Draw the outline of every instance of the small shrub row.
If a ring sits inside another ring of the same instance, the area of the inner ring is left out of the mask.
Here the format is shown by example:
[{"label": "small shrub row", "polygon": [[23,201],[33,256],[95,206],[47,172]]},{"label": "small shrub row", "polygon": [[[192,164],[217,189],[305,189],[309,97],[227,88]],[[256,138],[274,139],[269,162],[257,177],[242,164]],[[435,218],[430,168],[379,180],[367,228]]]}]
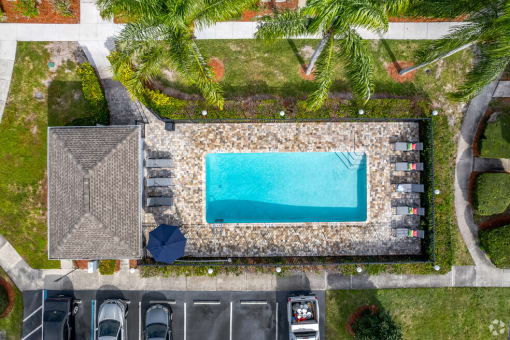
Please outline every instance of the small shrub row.
[{"label": "small shrub row", "polygon": [[505,212],[505,210],[510,206],[510,174],[502,173],[483,173],[477,176],[474,189],[472,193],[472,203],[476,214],[483,216],[488,216]]},{"label": "small shrub row", "polygon": [[479,232],[480,246],[486,253],[496,267],[501,268],[510,268],[510,224],[505,226],[489,230],[480,230]]},{"label": "small shrub row", "polygon": [[92,116],[75,120],[70,125],[90,125],[92,126],[97,124],[108,125],[110,120],[108,106],[98,78],[94,69],[90,64],[86,62],[80,65],[77,72],[81,80],[83,94],[89,108],[92,113]]},{"label": "small shrub row", "polygon": [[99,273],[102,275],[113,275],[115,271],[116,261],[117,260],[103,260],[99,261]]},{"label": "small shrub row", "polygon": [[39,11],[37,7],[37,1],[35,0],[18,0],[16,4],[16,8],[23,16],[33,18],[38,16],[39,15]]}]

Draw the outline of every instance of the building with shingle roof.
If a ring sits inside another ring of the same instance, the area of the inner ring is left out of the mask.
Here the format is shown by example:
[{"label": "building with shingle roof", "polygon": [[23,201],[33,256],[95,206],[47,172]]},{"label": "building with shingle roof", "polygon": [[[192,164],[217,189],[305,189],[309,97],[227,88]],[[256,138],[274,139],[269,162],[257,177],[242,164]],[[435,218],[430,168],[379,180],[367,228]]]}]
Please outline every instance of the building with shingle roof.
[{"label": "building with shingle roof", "polygon": [[140,258],[142,254],[141,228],[143,173],[141,131],[140,126],[110,126],[106,127],[49,127],[48,132],[48,250],[50,259],[133,259]]}]

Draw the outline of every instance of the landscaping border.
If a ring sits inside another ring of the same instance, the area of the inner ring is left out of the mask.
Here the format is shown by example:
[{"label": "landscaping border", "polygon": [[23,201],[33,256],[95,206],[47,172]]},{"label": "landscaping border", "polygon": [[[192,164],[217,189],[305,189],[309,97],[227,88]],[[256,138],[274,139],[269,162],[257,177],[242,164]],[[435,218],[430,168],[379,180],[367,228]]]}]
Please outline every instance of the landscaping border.
[{"label": "landscaping border", "polygon": [[0,286],[1,286],[5,289],[8,299],[8,305],[4,311],[0,314],[0,319],[7,317],[10,314],[14,307],[15,294],[16,294],[11,282],[10,282],[6,279],[0,276]]}]

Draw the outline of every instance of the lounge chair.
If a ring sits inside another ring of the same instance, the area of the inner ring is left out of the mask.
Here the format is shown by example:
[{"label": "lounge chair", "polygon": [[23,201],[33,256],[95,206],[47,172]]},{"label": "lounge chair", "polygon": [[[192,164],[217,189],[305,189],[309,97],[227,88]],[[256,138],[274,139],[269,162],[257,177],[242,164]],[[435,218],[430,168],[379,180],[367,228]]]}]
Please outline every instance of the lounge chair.
[{"label": "lounge chair", "polygon": [[423,171],[424,169],[423,163],[403,162],[396,162],[394,168],[395,171]]},{"label": "lounge chair", "polygon": [[424,208],[416,207],[400,206],[396,206],[395,209],[394,213],[397,215],[417,215],[422,216],[425,214],[425,210]]},{"label": "lounge chair", "polygon": [[173,204],[173,202],[172,197],[148,197],[146,201],[146,205],[147,207],[166,206],[172,206]]},{"label": "lounge chair", "polygon": [[172,179],[170,178],[146,178],[146,182],[148,187],[156,187],[171,186],[172,184]]},{"label": "lounge chair", "polygon": [[172,165],[172,163],[170,159],[146,159],[145,166],[147,168],[170,168]]},{"label": "lounge chair", "polygon": [[397,229],[396,230],[396,236],[399,237],[422,238],[424,238],[425,234],[423,230],[419,230],[404,228],[399,228]]},{"label": "lounge chair", "polygon": [[424,185],[422,184],[397,184],[396,187],[396,192],[413,193],[423,193],[424,191]]},{"label": "lounge chair", "polygon": [[394,149],[397,151],[413,151],[417,150],[418,151],[423,150],[423,143],[403,142],[398,142],[394,143]]}]

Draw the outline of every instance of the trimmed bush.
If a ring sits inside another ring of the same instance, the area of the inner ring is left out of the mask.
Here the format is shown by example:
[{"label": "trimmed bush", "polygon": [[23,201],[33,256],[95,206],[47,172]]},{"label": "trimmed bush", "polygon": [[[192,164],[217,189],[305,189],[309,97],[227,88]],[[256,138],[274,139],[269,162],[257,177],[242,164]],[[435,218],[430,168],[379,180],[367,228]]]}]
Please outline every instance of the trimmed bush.
[{"label": "trimmed bush", "polygon": [[109,125],[109,109],[98,78],[93,67],[87,62],[80,65],[77,71],[82,83],[82,90],[86,101],[89,108],[93,114],[91,117],[84,118],[73,121],[70,125],[94,125],[98,124],[105,125]]},{"label": "trimmed bush", "polygon": [[70,1],[68,0],[54,0],[54,7],[57,12],[64,17],[73,17],[74,14],[70,8]]},{"label": "trimmed bush", "polygon": [[480,150],[480,154],[482,157],[497,158],[510,158],[510,108],[507,111],[501,112],[494,122],[488,122],[484,132],[479,142]]},{"label": "trimmed bush", "polygon": [[487,216],[502,213],[507,209],[510,203],[510,174],[502,173],[483,173],[477,176],[475,186],[472,193],[472,201],[476,214],[483,216]]},{"label": "trimmed bush", "polygon": [[402,338],[401,326],[394,322],[389,313],[384,310],[374,313],[368,309],[367,309],[353,325],[353,330],[355,334],[355,339],[366,340],[379,340],[383,339],[388,340],[401,340]]},{"label": "trimmed bush", "polygon": [[36,0],[18,0],[16,4],[16,8],[23,16],[32,18],[36,17],[40,14],[39,13]]},{"label": "trimmed bush", "polygon": [[101,275],[113,275],[115,271],[116,261],[117,260],[103,260],[99,261],[99,271]]},{"label": "trimmed bush", "polygon": [[510,225],[505,226],[489,230],[480,230],[478,234],[479,235],[480,243],[481,248],[484,250],[495,266],[499,268],[510,268]]},{"label": "trimmed bush", "polygon": [[8,297],[7,292],[4,287],[0,285],[0,315],[6,310],[9,304],[9,300]]}]

